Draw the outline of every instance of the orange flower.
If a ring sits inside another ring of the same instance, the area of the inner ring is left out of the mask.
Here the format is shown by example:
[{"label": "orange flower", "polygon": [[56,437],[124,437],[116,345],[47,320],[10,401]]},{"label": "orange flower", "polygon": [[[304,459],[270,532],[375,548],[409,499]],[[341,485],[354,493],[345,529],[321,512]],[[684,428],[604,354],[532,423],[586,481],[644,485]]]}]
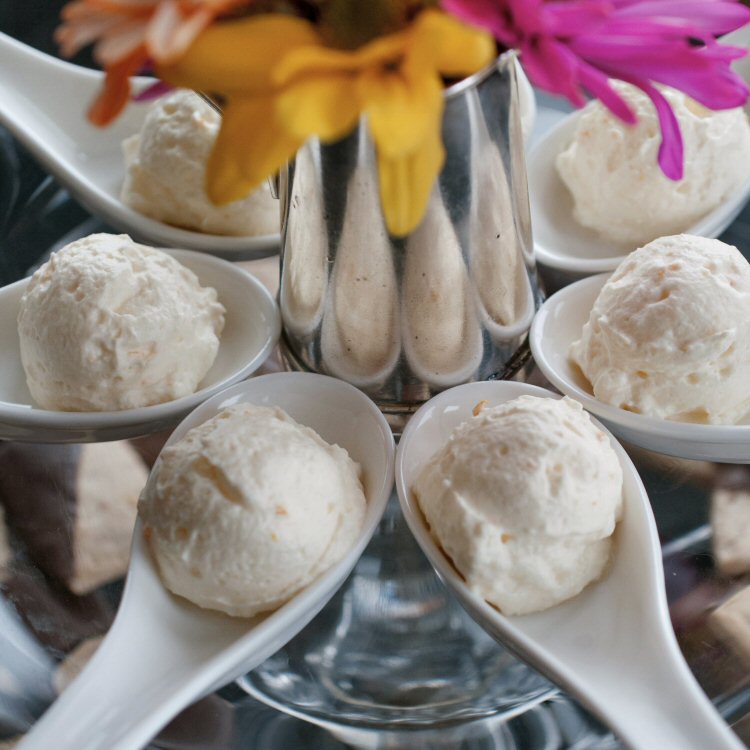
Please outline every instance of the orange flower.
[{"label": "orange flower", "polygon": [[62,13],[63,22],[56,32],[55,37],[64,56],[71,56],[88,44],[94,44],[94,58],[106,71],[105,85],[89,110],[89,119],[97,125],[105,125],[112,121],[127,104],[131,91],[129,77],[140,71],[149,60],[166,64],[178,58],[217,15],[240,5],[246,5],[252,0],[75,0],[64,7]]}]

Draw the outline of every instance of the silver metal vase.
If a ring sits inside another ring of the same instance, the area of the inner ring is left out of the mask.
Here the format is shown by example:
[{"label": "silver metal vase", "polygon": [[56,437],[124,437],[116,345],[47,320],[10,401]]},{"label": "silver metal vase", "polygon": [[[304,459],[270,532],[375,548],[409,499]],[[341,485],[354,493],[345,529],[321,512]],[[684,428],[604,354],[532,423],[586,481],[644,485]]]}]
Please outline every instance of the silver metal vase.
[{"label": "silver metal vase", "polygon": [[332,145],[311,140],[279,176],[282,222],[281,277],[279,299],[283,323],[282,349],[290,367],[333,375],[360,387],[378,403],[397,431],[420,404],[441,390],[467,381],[511,377],[527,358],[525,339],[541,295],[534,263],[515,55],[507,53],[486,69],[446,89],[443,135],[447,156],[421,225],[405,239],[389,237],[380,208],[375,153],[364,120],[350,136]]}]

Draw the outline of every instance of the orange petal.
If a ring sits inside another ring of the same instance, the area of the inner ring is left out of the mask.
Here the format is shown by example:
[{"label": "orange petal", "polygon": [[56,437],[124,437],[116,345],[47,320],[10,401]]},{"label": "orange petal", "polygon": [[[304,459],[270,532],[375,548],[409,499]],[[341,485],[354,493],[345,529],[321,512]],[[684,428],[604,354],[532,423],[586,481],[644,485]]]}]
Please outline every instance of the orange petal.
[{"label": "orange petal", "polygon": [[66,57],[76,54],[79,50],[93,42],[101,36],[117,26],[121,22],[118,18],[110,16],[86,19],[61,25],[54,31],[54,40],[61,48],[61,54]]},{"label": "orange petal", "polygon": [[182,55],[198,36],[211,22],[216,14],[221,9],[198,8],[185,17],[182,13],[176,0],[166,0],[161,3],[149,24],[146,39],[149,50],[153,59],[163,63],[173,62]]},{"label": "orange petal", "polygon": [[94,49],[94,57],[97,63],[105,67],[110,66],[127,59],[145,44],[146,22],[140,19],[132,19],[118,23],[115,27],[102,34]]},{"label": "orange petal", "polygon": [[104,126],[113,121],[126,106],[130,98],[130,76],[135,74],[145,63],[147,59],[146,47],[142,45],[122,60],[107,68],[104,85],[89,109],[88,118],[92,123],[98,126]]},{"label": "orange petal", "polygon": [[182,20],[182,16],[180,12],[178,3],[174,0],[164,0],[156,9],[149,22],[146,34],[146,43],[154,59],[165,60],[164,50],[170,46]]}]

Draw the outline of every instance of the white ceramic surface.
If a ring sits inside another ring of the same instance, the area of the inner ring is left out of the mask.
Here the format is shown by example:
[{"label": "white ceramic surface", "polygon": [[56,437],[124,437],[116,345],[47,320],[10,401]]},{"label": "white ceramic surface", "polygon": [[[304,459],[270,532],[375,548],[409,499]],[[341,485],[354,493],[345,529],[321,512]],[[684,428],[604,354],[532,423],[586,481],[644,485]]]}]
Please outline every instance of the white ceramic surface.
[{"label": "white ceramic surface", "polygon": [[583,326],[588,319],[593,304],[608,276],[604,274],[583,279],[564,288],[549,298],[537,313],[530,330],[530,345],[535,361],[549,382],[563,393],[579,401],[589,411],[597,416],[619,438],[650,450],[684,458],[729,463],[750,463],[750,424],[730,425],[711,425],[693,424],[663,420],[629,412],[602,402],[594,397],[591,386],[579,369],[568,357],[569,346],[580,337]]},{"label": "white ceramic surface", "polygon": [[325,440],[343,446],[362,467],[367,509],[362,531],[344,559],[277,611],[250,619],[236,618],[201,609],[169,593],[162,585],[143,537],[140,523],[136,524],[130,567],[124,594],[115,623],[89,665],[17,747],[23,750],[138,750],[182,708],[256,666],[297,634],[335,593],[356,563],[379,522],[392,489],[395,446],[389,426],[373,402],[355,387],[326,376],[302,373],[285,373],[261,376],[226,389],[196,409],[177,428],[166,445],[178,440],[188,431],[230,405],[240,402],[280,406],[298,421],[316,430]]},{"label": "white ceramic surface", "polygon": [[405,429],[398,448],[396,463],[396,485],[404,516],[415,538],[438,573],[474,619],[492,635],[595,711],[628,745],[639,750],[739,750],[744,747],[717,714],[691,674],[680,653],[669,619],[658,536],[648,498],[634,466],[621,446],[611,438],[624,472],[624,513],[616,531],[614,560],[603,578],[572,599],[544,612],[507,618],[469,589],[433,539],[410,490],[420,470],[457,425],[471,418],[473,406],[485,398],[491,406],[524,394],[556,398],[551,392],[530,385],[506,381],[465,384],[439,394],[418,410]]},{"label": "white ceramic surface", "polygon": [[29,281],[25,279],[0,289],[0,435],[0,439],[12,439],[39,442],[84,442],[114,440],[138,436],[172,427],[192,409],[222,388],[246,378],[259,367],[272,351],[280,332],[280,316],[274,299],[262,284],[249,274],[230,262],[198,252],[170,250],[170,254],[197,274],[202,285],[213,286],[217,291],[219,300],[226,308],[225,324],[216,360],[194,394],[161,404],[128,410],[104,412],[60,412],[41,409],[34,402],[28,390],[21,362],[16,319],[21,296]]},{"label": "white ceramic surface", "polygon": [[94,127],[85,119],[86,110],[102,83],[104,74],[64,62],[35,50],[0,32],[0,122],[25,146],[47,171],[53,175],[92,213],[118,230],[130,233],[136,239],[153,245],[199,250],[230,259],[252,259],[278,252],[279,234],[250,237],[233,237],[201,233],[171,226],[142,215],[121,202],[120,193],[125,171],[121,144],[124,138],[139,131],[148,105],[131,103],[116,122],[105,128]]}]

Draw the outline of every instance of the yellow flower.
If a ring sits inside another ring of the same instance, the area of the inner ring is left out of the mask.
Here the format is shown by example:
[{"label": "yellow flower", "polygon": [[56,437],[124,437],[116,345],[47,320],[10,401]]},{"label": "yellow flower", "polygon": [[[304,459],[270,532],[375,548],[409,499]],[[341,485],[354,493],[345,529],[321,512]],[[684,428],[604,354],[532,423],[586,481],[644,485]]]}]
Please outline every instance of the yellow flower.
[{"label": "yellow flower", "polygon": [[301,18],[276,14],[266,14],[216,24],[205,30],[178,61],[158,68],[159,75],[172,84],[220,94],[225,98],[222,128],[208,167],[207,189],[214,202],[227,203],[242,197],[285,163],[310,136],[317,136],[324,142],[334,142],[350,132],[363,114],[377,150],[381,200],[388,230],[399,237],[411,232],[422,219],[432,187],[445,159],[440,130],[443,107],[443,78],[465,77],[490,63],[495,53],[494,43],[488,33],[468,27],[440,10],[428,9],[419,14],[409,27],[351,50],[330,48],[313,25]]}]

